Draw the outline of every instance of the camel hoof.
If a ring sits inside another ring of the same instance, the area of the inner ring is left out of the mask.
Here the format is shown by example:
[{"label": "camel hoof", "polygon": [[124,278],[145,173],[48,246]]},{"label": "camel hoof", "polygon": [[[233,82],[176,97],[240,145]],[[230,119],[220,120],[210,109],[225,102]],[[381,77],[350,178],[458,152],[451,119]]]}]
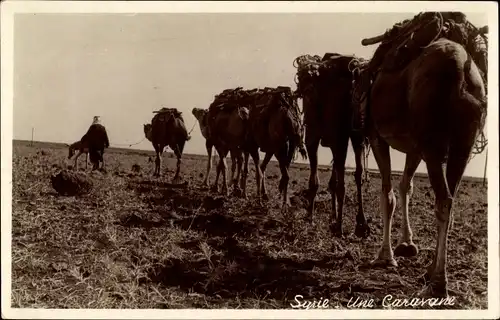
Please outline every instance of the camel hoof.
[{"label": "camel hoof", "polygon": [[332,232],[333,236],[341,238],[343,237],[343,231],[342,224],[338,222],[335,222],[330,225],[330,231]]},{"label": "camel hoof", "polygon": [[422,298],[448,298],[448,292],[446,283],[434,283],[432,282],[422,290],[419,294]]},{"label": "camel hoof", "polygon": [[313,223],[313,214],[307,214],[305,218],[305,221],[311,224]]},{"label": "camel hoof", "polygon": [[355,230],[355,235],[360,238],[366,238],[370,235],[371,231],[367,223],[363,223],[365,224],[357,224]]},{"label": "camel hoof", "polygon": [[386,259],[378,258],[376,259],[371,261],[370,264],[371,267],[383,267],[381,268],[390,267],[397,267],[398,265],[395,259],[393,258]]},{"label": "camel hoof", "polygon": [[284,215],[286,215],[288,212],[288,207],[289,206],[285,205],[283,206],[282,206],[281,210],[281,214]]},{"label": "camel hoof", "polygon": [[423,275],[419,277],[417,281],[419,284],[426,285],[430,284],[431,280],[431,273],[427,272],[423,274]]},{"label": "camel hoof", "polygon": [[418,253],[418,249],[414,243],[412,242],[408,243],[406,242],[402,242],[395,248],[394,253],[395,256],[409,257],[413,257],[417,255]]},{"label": "camel hoof", "polygon": [[241,197],[242,193],[241,189],[240,189],[236,187],[232,189],[234,190],[233,191],[232,195],[235,197]]}]

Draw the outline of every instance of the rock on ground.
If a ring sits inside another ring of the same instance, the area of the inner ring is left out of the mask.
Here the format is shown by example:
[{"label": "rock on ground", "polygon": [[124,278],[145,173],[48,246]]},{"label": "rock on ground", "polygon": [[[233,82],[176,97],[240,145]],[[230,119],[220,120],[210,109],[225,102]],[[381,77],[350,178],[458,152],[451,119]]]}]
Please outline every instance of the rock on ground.
[{"label": "rock on ground", "polygon": [[67,170],[63,170],[56,175],[51,176],[51,182],[54,189],[61,195],[71,196],[75,195],[84,194],[90,192],[93,186],[92,182],[84,175],[80,173],[76,172],[72,172]]}]

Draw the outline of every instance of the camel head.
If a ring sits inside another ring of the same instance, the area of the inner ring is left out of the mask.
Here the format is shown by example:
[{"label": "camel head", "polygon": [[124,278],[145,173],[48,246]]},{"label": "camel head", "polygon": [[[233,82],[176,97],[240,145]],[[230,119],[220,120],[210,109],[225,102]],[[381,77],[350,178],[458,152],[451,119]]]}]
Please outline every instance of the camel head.
[{"label": "camel head", "polygon": [[195,117],[199,123],[202,134],[206,139],[208,135],[208,131],[207,120],[208,110],[206,109],[197,108],[193,108],[192,113]]},{"label": "camel head", "polygon": [[73,156],[75,152],[76,147],[75,144],[70,144],[72,145],[66,144],[69,148],[68,157],[68,159],[71,159]]},{"label": "camel head", "polygon": [[152,141],[152,125],[150,124],[144,124],[143,127],[144,133],[146,138],[150,141]]},{"label": "camel head", "polygon": [[195,117],[200,123],[202,122],[203,118],[208,112],[208,110],[199,108],[193,108],[192,111],[192,113]]}]

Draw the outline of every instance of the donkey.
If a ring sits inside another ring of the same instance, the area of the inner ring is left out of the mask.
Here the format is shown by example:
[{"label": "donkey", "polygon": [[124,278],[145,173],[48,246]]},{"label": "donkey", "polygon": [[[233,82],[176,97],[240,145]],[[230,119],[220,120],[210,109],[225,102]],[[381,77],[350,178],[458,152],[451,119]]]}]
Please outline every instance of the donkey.
[{"label": "donkey", "polygon": [[67,145],[69,148],[68,159],[71,159],[74,155],[76,150],[78,152],[74,160],[74,166],[75,170],[78,170],[78,163],[77,161],[80,156],[80,155],[85,154],[85,168],[88,169],[88,164],[89,150],[88,146],[83,144],[82,141],[77,141],[70,145],[68,143]]}]

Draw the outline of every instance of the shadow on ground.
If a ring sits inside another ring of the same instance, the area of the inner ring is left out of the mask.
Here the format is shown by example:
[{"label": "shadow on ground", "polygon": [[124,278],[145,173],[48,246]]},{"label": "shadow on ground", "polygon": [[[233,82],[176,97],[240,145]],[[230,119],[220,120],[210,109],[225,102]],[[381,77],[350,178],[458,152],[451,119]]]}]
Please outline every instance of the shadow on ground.
[{"label": "shadow on ground", "polygon": [[[327,296],[336,292],[372,292],[378,289],[347,283],[333,284],[313,269],[318,268],[333,269],[345,264],[345,259],[349,259],[348,255],[326,257],[321,260],[300,260],[293,258],[273,258],[263,253],[258,249],[250,249],[242,246],[233,238],[226,238],[220,242],[220,238],[210,240],[209,250],[212,254],[207,254],[207,250],[202,250],[205,254],[200,254],[200,258],[187,261],[179,259],[170,259],[163,262],[158,267],[149,269],[148,276],[150,281],[169,286],[175,286],[187,291],[192,291],[210,296],[219,296],[223,298],[245,297],[264,298],[290,301],[298,293],[313,296]],[[293,291],[289,288],[293,282]],[[193,243],[193,247],[197,244]]]}]

